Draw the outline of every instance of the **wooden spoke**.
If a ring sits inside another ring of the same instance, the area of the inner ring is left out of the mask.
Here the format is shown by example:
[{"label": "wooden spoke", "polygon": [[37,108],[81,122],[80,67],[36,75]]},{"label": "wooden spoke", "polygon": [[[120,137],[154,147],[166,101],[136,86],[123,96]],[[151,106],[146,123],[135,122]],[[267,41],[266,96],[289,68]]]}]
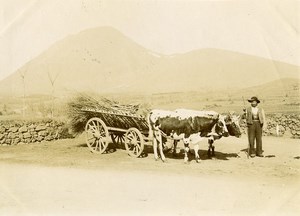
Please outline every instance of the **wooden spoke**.
[{"label": "wooden spoke", "polygon": [[95,132],[96,130],[94,126],[90,125],[88,125],[88,130],[92,131],[90,132]]},{"label": "wooden spoke", "polygon": [[140,145],[136,145],[137,152],[139,149],[140,151]]},{"label": "wooden spoke", "polygon": [[95,146],[94,150],[97,151],[99,146],[99,140],[96,140],[95,142]]},{"label": "wooden spoke", "polygon": [[91,137],[87,139],[88,141],[96,138],[93,137]]},{"label": "wooden spoke", "polygon": [[124,144],[124,135],[122,134],[123,135],[119,135],[118,138],[118,143],[120,144]]},{"label": "wooden spoke", "polygon": [[110,134],[111,138],[113,144],[116,144],[116,135],[112,133]]},{"label": "wooden spoke", "polygon": [[120,148],[124,143],[124,134],[122,133],[118,133],[114,134],[111,134],[111,137],[112,141],[114,144],[119,146]]},{"label": "wooden spoke", "polygon": [[87,144],[88,142],[92,147],[93,143],[95,143],[96,139],[94,138],[90,138],[87,140]]},{"label": "wooden spoke", "polygon": [[105,144],[102,139],[98,140],[100,141],[100,145],[101,149],[105,147]]},{"label": "wooden spoke", "polygon": [[97,128],[95,121],[91,121],[92,123],[92,125],[91,125],[95,131],[96,130],[100,128]]}]

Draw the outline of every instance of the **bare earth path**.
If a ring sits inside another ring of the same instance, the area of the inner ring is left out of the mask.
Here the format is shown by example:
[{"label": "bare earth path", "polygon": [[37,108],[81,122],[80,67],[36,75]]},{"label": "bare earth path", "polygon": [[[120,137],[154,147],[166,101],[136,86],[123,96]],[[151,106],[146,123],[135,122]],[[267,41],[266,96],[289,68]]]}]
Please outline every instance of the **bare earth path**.
[{"label": "bare earth path", "polygon": [[0,215],[300,215],[300,189],[300,151],[299,140],[270,137],[264,137],[264,146],[265,154],[276,157],[247,159],[246,154],[240,151],[246,147],[246,139],[225,138],[217,142],[216,146],[217,154],[214,160],[206,159],[206,143],[202,144],[200,154],[202,161],[198,165],[192,157],[189,164],[184,164],[180,154],[177,160],[168,155],[168,162],[154,161],[152,153],[143,158],[130,158],[123,149],[104,155],[91,154],[84,144],[84,139],[80,137],[73,140],[63,140],[45,143],[16,146],[0,146]]}]

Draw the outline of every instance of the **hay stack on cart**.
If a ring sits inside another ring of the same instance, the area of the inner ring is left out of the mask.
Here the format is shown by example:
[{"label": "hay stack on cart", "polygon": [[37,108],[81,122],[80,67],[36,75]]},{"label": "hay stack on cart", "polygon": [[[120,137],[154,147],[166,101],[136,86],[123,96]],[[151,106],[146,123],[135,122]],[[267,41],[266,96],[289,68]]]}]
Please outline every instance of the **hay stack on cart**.
[{"label": "hay stack on cart", "polygon": [[148,140],[148,134],[149,128],[145,116],[138,115],[139,106],[130,104],[124,105],[103,97],[96,99],[86,95],[80,95],[71,102],[69,104],[69,115],[73,132],[78,133],[85,131],[86,137],[86,142],[89,148],[92,152],[101,154],[105,152],[111,140],[114,144],[124,144],[128,154],[135,157],[139,157],[142,153],[144,149],[144,144],[145,140]]}]

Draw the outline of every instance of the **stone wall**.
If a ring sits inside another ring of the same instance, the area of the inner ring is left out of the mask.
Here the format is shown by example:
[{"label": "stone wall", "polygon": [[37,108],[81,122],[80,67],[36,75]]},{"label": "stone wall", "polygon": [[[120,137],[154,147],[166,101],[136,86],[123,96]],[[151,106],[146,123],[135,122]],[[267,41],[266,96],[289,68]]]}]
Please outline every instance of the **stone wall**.
[{"label": "stone wall", "polygon": [[[0,121],[0,145],[15,145],[19,144],[32,143],[44,141],[51,141],[56,139],[73,138],[73,135],[69,131],[68,125],[64,122],[52,120],[28,121],[13,121],[7,120],[5,121]],[[292,138],[300,138],[300,114],[270,114],[266,116],[267,120],[267,128],[265,132],[264,130],[264,135],[271,136],[284,136]],[[246,124],[242,122],[241,126],[244,134],[245,134]]]},{"label": "stone wall", "polygon": [[51,141],[55,139],[69,138],[73,136],[69,133],[65,123],[52,120],[42,120],[38,121],[0,121],[0,145],[15,145],[19,144],[32,143],[44,141]]},{"label": "stone wall", "polygon": [[[268,114],[267,116],[266,114],[267,122],[267,128],[264,132],[264,135],[271,136],[284,136],[292,138],[300,138],[300,115],[298,114]],[[245,134],[245,124],[241,124],[242,128]]]}]

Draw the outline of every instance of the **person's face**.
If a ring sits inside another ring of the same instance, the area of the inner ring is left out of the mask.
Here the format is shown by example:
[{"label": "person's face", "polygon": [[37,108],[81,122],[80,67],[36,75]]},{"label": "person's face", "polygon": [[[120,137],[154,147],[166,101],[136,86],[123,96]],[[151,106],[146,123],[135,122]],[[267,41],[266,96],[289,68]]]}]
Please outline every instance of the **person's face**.
[{"label": "person's face", "polygon": [[258,101],[252,101],[251,104],[252,107],[256,107],[258,103],[256,102]]}]

